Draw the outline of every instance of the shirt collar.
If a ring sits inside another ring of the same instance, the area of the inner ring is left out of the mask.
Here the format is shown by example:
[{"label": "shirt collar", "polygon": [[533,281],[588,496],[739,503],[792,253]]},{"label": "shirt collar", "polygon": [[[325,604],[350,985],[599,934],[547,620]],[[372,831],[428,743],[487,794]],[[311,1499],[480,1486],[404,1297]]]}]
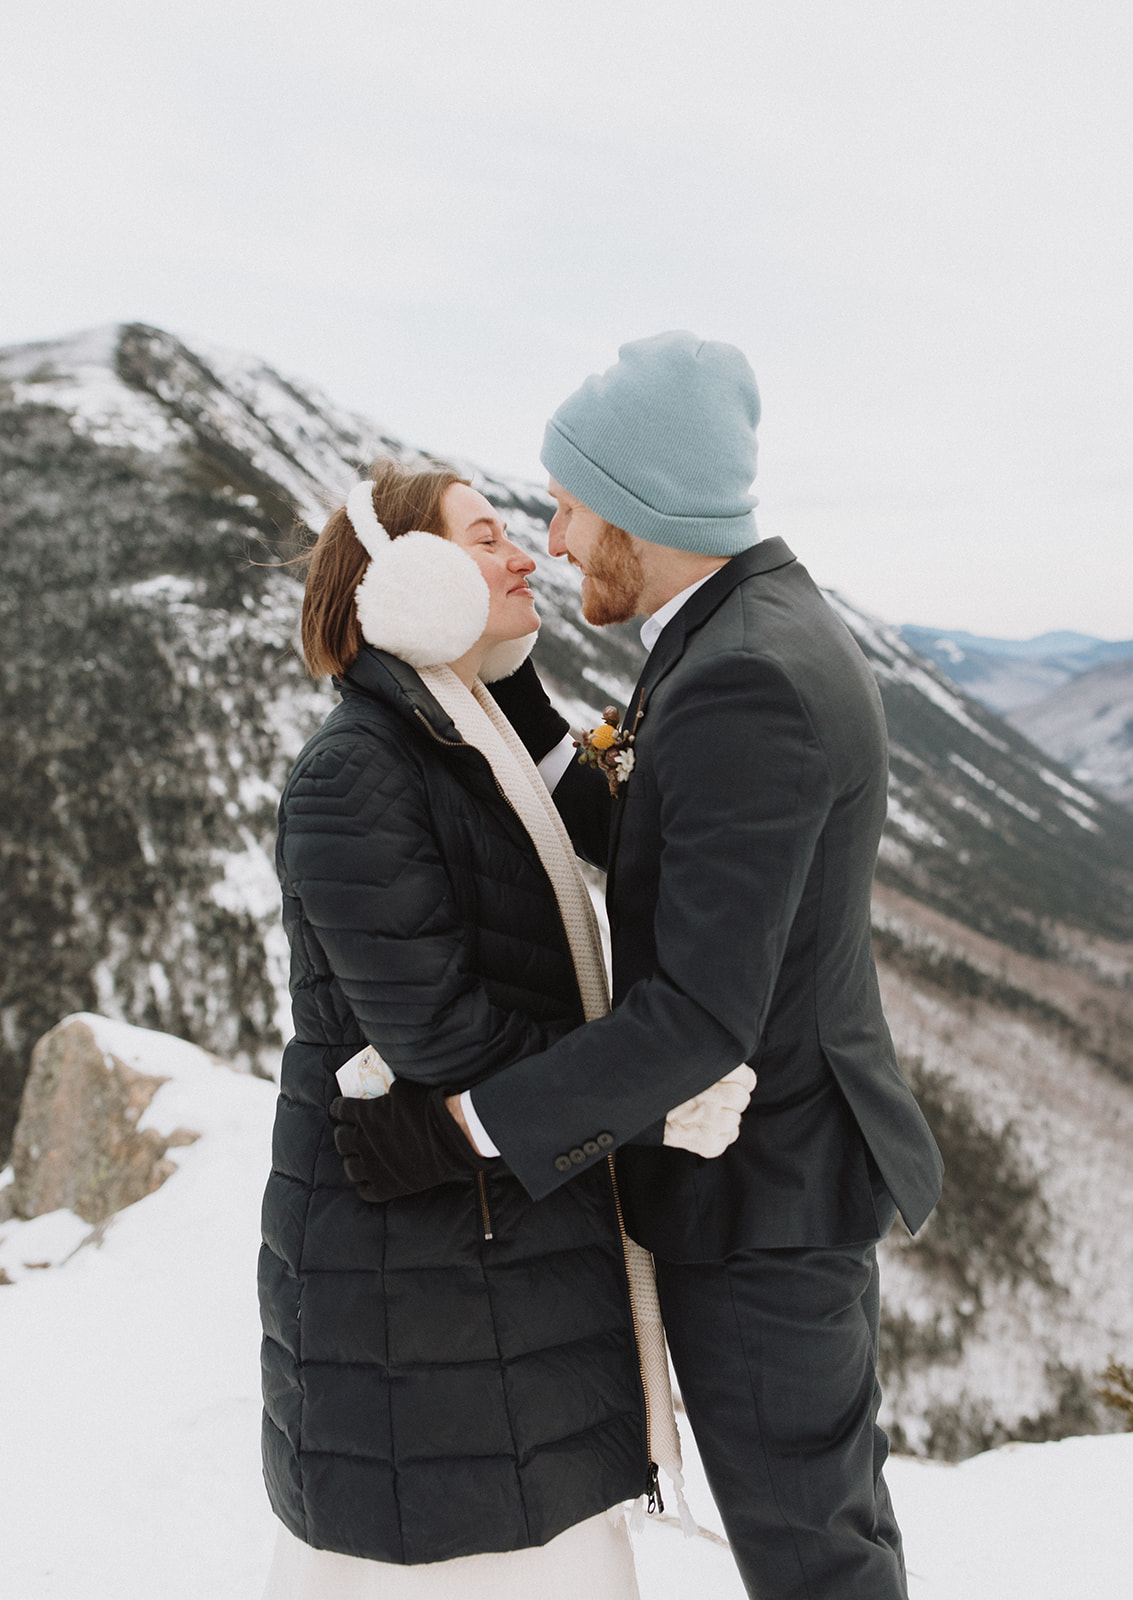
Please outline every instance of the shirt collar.
[{"label": "shirt collar", "polygon": [[672,620],[687,601],[715,573],[710,573],[691,584],[674,596],[644,621],[640,631],[640,637],[647,652],[651,652],[660,634],[668,622]]}]

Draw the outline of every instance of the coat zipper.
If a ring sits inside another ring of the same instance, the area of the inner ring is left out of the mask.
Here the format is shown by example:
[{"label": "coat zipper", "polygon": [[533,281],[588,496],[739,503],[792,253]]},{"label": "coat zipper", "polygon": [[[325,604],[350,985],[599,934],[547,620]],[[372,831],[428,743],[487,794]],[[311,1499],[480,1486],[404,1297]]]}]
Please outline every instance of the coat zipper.
[{"label": "coat zipper", "polygon": [[[622,1248],[623,1264],[633,1327],[635,1350],[643,1401],[648,1468],[646,1485],[647,1511],[663,1513],[664,1505],[660,1489],[659,1468],[652,1458],[647,1392],[637,1319],[629,1286],[629,1272],[625,1229],[613,1157],[607,1158]],[[490,1241],[494,1238],[483,1173],[477,1172],[477,1183],[484,1241]],[[420,708],[414,707],[414,713],[434,741],[445,746],[455,748],[467,742],[446,740],[436,732]],[[518,819],[518,814],[499,782],[489,762],[488,768],[500,797]]]},{"label": "coat zipper", "polygon": [[[494,1235],[487,1195],[486,1183],[482,1171],[476,1174],[480,1214],[484,1241],[489,1242],[494,1239]],[[453,741],[445,739],[437,733],[423,712],[415,706],[414,713],[434,741],[446,747],[459,748],[466,744],[465,740]],[[498,793],[515,815],[515,809],[501,787],[489,764],[489,768]]]},{"label": "coat zipper", "polygon": [[[420,721],[434,741],[448,748],[476,748],[463,740],[453,741],[445,739],[434,730],[428,719],[419,708],[413,707],[414,714]],[[502,800],[523,825],[515,807],[505,793],[489,761],[484,757],[494,784]]]},{"label": "coat zipper", "polygon": [[462,739],[455,741],[448,740],[439,735],[423,712],[415,705],[413,708],[414,714],[420,721],[434,741],[450,748],[459,748],[467,742]]},{"label": "coat zipper", "polygon": [[483,1234],[483,1240],[492,1241],[494,1237],[487,1195],[486,1183],[482,1172],[477,1172],[476,1177]]},{"label": "coat zipper", "polygon": [[[485,1180],[482,1172],[477,1172],[476,1179],[483,1240],[489,1242],[493,1240],[494,1236]],[[465,740],[453,741],[445,739],[437,733],[420,708],[414,707],[414,714],[420,721],[434,742],[450,748],[458,748],[466,744]],[[493,781],[501,797],[514,813],[514,809],[492,772]]]},{"label": "coat zipper", "polygon": [[611,1154],[607,1159],[622,1248],[623,1264],[630,1303],[635,1349],[644,1406],[646,1449],[648,1467],[646,1492],[647,1498],[647,1510],[651,1513],[664,1511],[664,1503],[661,1496],[658,1467],[653,1458],[651,1442],[647,1393],[637,1317],[629,1284],[629,1272],[627,1240],[616,1175],[614,1159]]}]

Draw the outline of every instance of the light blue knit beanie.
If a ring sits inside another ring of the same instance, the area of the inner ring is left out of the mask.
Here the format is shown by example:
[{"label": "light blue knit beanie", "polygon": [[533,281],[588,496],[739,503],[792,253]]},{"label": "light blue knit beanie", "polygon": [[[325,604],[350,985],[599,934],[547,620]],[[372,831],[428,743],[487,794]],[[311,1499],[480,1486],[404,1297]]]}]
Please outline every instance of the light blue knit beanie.
[{"label": "light blue knit beanie", "polygon": [[758,542],[750,487],[755,475],[760,402],[754,375],[745,355],[731,344],[702,340],[687,331],[671,331],[622,345],[617,364],[590,378],[558,408],[546,427],[541,459],[552,478],[603,519],[648,542],[711,555],[732,556]]}]

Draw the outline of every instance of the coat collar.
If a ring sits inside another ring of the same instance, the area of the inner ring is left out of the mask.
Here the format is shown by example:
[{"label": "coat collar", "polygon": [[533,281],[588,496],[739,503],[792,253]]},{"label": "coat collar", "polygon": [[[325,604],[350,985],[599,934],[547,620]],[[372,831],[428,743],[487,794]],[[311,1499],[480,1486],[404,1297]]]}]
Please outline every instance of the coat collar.
[{"label": "coat collar", "polygon": [[689,635],[704,624],[731,592],[746,579],[779,569],[793,562],[796,558],[781,538],[775,537],[760,542],[732,558],[692,595],[662,630],[641,673],[624,720],[625,727],[634,729],[644,713],[651,693],[683,653],[685,642]]},{"label": "coat collar", "polygon": [[[643,668],[623,721],[623,727],[635,731],[645,712],[652,692],[681,657],[687,638],[710,618],[730,593],[746,579],[779,569],[792,563],[796,558],[781,538],[774,537],[763,541],[732,558],[692,595],[662,630]],[[612,812],[610,844],[610,862],[607,892],[609,897],[616,868],[616,848],[625,807],[615,801]]]},{"label": "coat collar", "polygon": [[355,661],[335,684],[341,692],[353,691],[390,705],[414,725],[424,722],[430,734],[445,744],[461,745],[465,742],[449,716],[424,684],[415,670],[399,658],[373,646],[364,643]]}]

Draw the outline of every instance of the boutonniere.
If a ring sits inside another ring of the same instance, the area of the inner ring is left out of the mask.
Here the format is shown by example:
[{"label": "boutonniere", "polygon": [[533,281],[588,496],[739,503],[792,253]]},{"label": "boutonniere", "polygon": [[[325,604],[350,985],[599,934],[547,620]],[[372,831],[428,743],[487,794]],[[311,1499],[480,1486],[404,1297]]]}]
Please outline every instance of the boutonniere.
[{"label": "boutonniere", "polygon": [[633,748],[634,734],[618,727],[619,713],[615,707],[607,706],[603,713],[603,722],[590,733],[584,733],[575,743],[580,752],[578,758],[580,764],[597,766],[607,777],[611,795],[617,798],[621,787],[628,779],[634,767],[635,759]]}]

